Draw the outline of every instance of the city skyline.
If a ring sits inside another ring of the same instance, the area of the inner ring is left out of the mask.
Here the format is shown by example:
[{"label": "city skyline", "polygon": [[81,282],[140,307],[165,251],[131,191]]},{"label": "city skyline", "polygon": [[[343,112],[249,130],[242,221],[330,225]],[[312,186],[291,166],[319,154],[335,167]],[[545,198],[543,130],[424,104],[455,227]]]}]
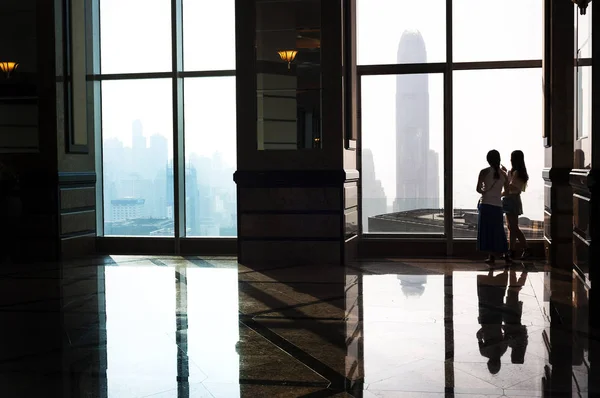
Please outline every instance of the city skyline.
[{"label": "city skyline", "polygon": [[[137,119],[131,123],[131,146],[125,145],[120,137],[112,137],[104,141],[104,214],[105,234],[110,235],[141,235],[170,236],[174,234],[173,162],[166,138],[158,134],[153,134],[147,137],[144,133],[144,126],[141,120]],[[185,162],[185,223],[187,236],[236,236],[235,188],[232,178],[234,168],[226,164],[218,151],[210,157],[202,156],[191,152]],[[229,182],[225,177],[230,174]]]}]

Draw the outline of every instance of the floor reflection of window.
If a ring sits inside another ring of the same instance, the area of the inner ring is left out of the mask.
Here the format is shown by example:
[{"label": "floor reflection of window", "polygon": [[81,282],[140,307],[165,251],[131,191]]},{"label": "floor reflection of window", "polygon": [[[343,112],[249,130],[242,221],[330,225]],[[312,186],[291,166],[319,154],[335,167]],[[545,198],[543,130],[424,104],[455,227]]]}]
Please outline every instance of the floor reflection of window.
[{"label": "floor reflection of window", "polygon": [[175,270],[169,267],[141,266],[115,266],[106,268],[105,277],[107,326],[108,382],[108,397],[141,397],[168,391],[177,391],[177,347],[173,338],[176,324],[175,317]]},{"label": "floor reflection of window", "polygon": [[444,327],[444,275],[380,275],[363,277],[365,382],[369,385],[368,389],[373,391],[384,390],[436,392],[443,393],[445,388],[444,364],[445,354]]},{"label": "floor reflection of window", "polygon": [[190,382],[190,392],[196,391],[200,386],[194,384],[200,380],[205,388],[216,396],[239,397],[239,357],[236,351],[236,345],[239,339],[238,312],[238,279],[237,268],[228,269],[218,268],[187,268],[187,295],[189,328],[188,333],[188,347]]}]

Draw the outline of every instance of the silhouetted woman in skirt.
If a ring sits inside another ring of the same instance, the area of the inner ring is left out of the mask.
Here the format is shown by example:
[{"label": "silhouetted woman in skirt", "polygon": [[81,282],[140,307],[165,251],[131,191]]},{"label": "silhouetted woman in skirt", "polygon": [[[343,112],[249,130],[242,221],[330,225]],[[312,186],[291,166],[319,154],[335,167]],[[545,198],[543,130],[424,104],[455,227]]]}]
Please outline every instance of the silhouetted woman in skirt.
[{"label": "silhouetted woman in skirt", "polygon": [[[479,251],[487,252],[489,255],[485,263],[492,264],[495,262],[496,256],[506,254],[508,250],[507,239],[504,227],[504,221],[502,203],[502,192],[508,188],[508,178],[506,173],[501,169],[500,164],[501,160],[499,152],[495,150],[490,150],[487,155],[487,160],[490,166],[480,171],[476,189],[481,196],[478,206],[479,213],[478,218],[478,223],[477,246]],[[505,256],[506,260],[509,261],[511,257]]]}]

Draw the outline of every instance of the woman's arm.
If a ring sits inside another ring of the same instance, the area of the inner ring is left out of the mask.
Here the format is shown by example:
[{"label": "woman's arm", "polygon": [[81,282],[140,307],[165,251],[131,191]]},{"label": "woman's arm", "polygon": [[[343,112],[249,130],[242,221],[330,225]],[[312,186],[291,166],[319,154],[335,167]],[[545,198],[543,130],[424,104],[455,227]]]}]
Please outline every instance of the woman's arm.
[{"label": "woman's arm", "polygon": [[484,193],[483,186],[483,182],[485,175],[485,170],[481,170],[479,174],[476,190],[478,193],[482,194]]},{"label": "woman's arm", "polygon": [[503,170],[501,173],[504,179],[504,184],[502,196],[504,196],[508,194],[509,192],[510,181],[508,175]]},{"label": "woman's arm", "polygon": [[519,177],[517,171],[515,171],[511,173],[511,177],[509,181],[508,182],[509,189],[514,193],[519,193],[523,191],[523,185],[522,181]]}]

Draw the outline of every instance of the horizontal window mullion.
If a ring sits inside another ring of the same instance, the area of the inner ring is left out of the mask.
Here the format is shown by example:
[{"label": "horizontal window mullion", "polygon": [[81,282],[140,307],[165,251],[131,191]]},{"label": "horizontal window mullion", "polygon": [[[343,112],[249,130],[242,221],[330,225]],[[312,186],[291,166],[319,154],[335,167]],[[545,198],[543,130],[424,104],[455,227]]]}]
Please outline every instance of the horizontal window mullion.
[{"label": "horizontal window mullion", "polygon": [[86,81],[122,80],[152,79],[171,78],[179,77],[177,78],[198,77],[232,77],[236,75],[236,70],[215,70],[213,71],[195,71],[173,72],[158,72],[136,73],[110,74],[90,74],[86,76]]},{"label": "horizontal window mullion", "polygon": [[[428,73],[444,73],[447,63],[426,63],[424,64],[401,64],[379,65],[358,65],[358,74],[362,76],[375,75],[421,74]],[[460,62],[452,63],[450,69],[455,71],[470,70],[493,69],[509,69],[532,68],[538,68],[542,67],[542,59],[535,60],[516,60],[494,61]],[[592,63],[590,59],[583,59],[579,61],[581,65],[585,66]]]},{"label": "horizontal window mullion", "polygon": [[87,81],[95,81],[118,80],[132,80],[151,79],[172,78],[176,76],[176,74],[172,72],[148,72],[146,73],[133,73],[113,74],[109,74],[87,75],[86,78]]},{"label": "horizontal window mullion", "polygon": [[184,78],[193,77],[232,77],[236,76],[236,70],[216,70],[214,71],[184,71],[178,73],[178,77]]},{"label": "horizontal window mullion", "polygon": [[536,60],[516,60],[494,61],[461,62],[457,62],[452,64],[452,70],[456,71],[461,70],[469,70],[492,69],[507,69],[530,68],[542,68],[542,62],[541,58]]},{"label": "horizontal window mullion", "polygon": [[358,74],[363,76],[370,75],[389,75],[406,74],[429,73],[443,73],[446,65],[445,63],[426,63],[422,64],[400,64],[378,65],[358,65],[357,70]]}]

